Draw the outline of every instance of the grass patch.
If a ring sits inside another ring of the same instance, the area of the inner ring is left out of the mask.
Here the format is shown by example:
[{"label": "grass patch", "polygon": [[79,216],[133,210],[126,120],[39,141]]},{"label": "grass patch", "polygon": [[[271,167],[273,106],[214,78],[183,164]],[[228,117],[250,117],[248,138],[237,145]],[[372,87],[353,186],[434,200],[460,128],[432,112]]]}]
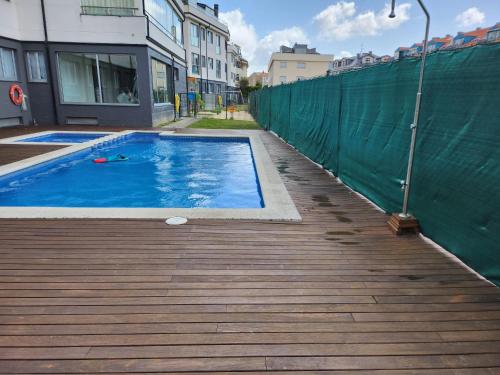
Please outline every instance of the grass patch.
[{"label": "grass patch", "polygon": [[228,120],[222,119],[218,119],[204,118],[199,121],[189,126],[189,128],[208,129],[234,129],[253,130],[262,129],[256,122],[252,121],[233,120],[229,119]]}]

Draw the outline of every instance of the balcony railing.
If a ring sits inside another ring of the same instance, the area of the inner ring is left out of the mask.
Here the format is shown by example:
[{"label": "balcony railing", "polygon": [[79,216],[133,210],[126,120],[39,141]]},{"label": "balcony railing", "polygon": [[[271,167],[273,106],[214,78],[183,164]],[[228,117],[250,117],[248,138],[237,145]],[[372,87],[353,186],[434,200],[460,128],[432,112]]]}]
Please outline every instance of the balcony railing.
[{"label": "balcony railing", "polygon": [[81,13],[85,15],[108,16],[135,16],[138,9],[136,6],[136,0],[80,0],[81,9]]},{"label": "balcony railing", "polygon": [[106,16],[135,16],[139,8],[119,7],[97,6],[81,5],[81,14],[85,15]]}]

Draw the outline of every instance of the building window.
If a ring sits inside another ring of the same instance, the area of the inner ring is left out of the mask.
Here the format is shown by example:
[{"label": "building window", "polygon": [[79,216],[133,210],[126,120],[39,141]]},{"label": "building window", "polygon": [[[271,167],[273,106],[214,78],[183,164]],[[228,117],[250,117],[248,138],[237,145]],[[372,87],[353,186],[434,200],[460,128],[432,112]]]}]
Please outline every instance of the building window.
[{"label": "building window", "polygon": [[16,81],[17,77],[15,60],[14,49],[0,48],[0,80]]},{"label": "building window", "polygon": [[305,69],[306,67],[306,63],[304,62],[297,62],[297,69]]},{"label": "building window", "polygon": [[62,101],[64,103],[97,104],[120,104],[125,105],[138,104],[137,79],[137,64],[135,55],[121,54],[63,53],[58,53],[59,77]]},{"label": "building window", "polygon": [[280,64],[280,68],[284,69],[287,68],[287,62],[285,61],[281,61]]},{"label": "building window", "polygon": [[208,93],[214,93],[214,83],[209,83],[208,86]]},{"label": "building window", "polygon": [[164,0],[145,0],[145,10],[149,20],[170,38],[179,45],[183,46],[182,27],[182,20],[180,16],[168,2]]},{"label": "building window", "polygon": [[216,92],[217,94],[221,94],[221,84],[216,84]]},{"label": "building window", "polygon": [[201,73],[199,71],[200,59],[199,54],[193,53],[192,54],[192,72],[193,74],[197,74]]},{"label": "building window", "polygon": [[28,75],[28,80],[31,82],[47,82],[47,75],[44,55],[42,52],[35,51],[31,52],[27,52],[26,55]]},{"label": "building window", "polygon": [[209,57],[208,58],[208,65],[211,70],[215,69],[214,68],[214,62],[213,58]]},{"label": "building window", "polygon": [[285,76],[280,76],[279,80],[281,84],[282,83],[286,83],[287,81],[287,77]]},{"label": "building window", "polygon": [[198,25],[192,24],[191,25],[191,34],[190,32],[191,40],[191,45],[197,47],[199,47],[200,43],[199,36],[199,29]]},{"label": "building window", "polygon": [[173,73],[174,71],[174,79],[175,81],[179,81],[180,77],[179,79],[179,70],[178,68],[174,68]]},{"label": "building window", "polygon": [[297,80],[299,81],[307,79],[303,76],[297,76]]},{"label": "building window", "polygon": [[208,40],[210,43],[211,44],[215,43],[214,42],[213,37],[213,32],[209,30],[207,32],[207,36]]},{"label": "building window", "polygon": [[104,1],[94,0],[81,0],[81,13],[84,15],[111,16],[135,16],[137,9],[135,6],[135,0],[108,0]]},{"label": "building window", "polygon": [[205,28],[201,28],[201,33],[202,41],[205,41],[206,39],[206,30]]},{"label": "building window", "polygon": [[170,99],[168,87],[169,76],[168,73],[169,70],[166,64],[152,58],[152,78],[153,94],[154,104],[163,104],[170,103]]},{"label": "building window", "polygon": [[216,60],[216,78],[221,78],[221,62],[220,60]]},{"label": "building window", "polygon": [[221,39],[220,35],[217,35],[216,38],[216,54],[220,55],[221,53]]},{"label": "building window", "polygon": [[206,68],[206,56],[202,55],[201,58],[201,64],[203,68]]}]

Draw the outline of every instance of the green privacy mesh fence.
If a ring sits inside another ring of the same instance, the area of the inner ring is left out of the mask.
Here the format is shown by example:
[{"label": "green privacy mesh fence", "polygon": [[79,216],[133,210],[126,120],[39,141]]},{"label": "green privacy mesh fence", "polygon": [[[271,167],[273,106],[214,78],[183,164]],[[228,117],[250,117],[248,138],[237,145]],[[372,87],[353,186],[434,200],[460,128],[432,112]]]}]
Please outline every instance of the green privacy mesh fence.
[{"label": "green privacy mesh fence", "polygon": [[[410,211],[418,218],[423,232],[490,280],[500,286],[500,44],[433,53],[427,61],[410,205]],[[401,181],[405,176],[413,115],[420,63],[420,59],[407,59],[393,63],[377,65],[370,68],[331,77],[327,77],[264,89],[253,93],[250,98],[250,109],[256,120],[265,128],[273,131],[304,154],[341,178],[344,183],[367,197],[388,212],[400,212],[402,203]]]}]

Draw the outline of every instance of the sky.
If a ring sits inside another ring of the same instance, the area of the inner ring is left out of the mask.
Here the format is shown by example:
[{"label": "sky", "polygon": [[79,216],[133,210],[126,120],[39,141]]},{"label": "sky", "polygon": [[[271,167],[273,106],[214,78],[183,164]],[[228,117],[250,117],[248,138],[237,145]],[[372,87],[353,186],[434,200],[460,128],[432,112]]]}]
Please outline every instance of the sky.
[{"label": "sky", "polygon": [[[396,0],[396,18],[388,19],[390,0],[308,0],[218,0],[221,12],[220,18],[229,26],[232,41],[240,45],[245,58],[249,60],[249,73],[266,70],[271,53],[279,50],[280,45],[292,45],[296,42],[307,43],[321,53],[334,54],[335,58],[353,55],[361,51],[374,53],[380,55],[388,54],[392,56],[398,46],[408,46],[424,38],[425,18],[416,0]],[[454,35],[459,31],[469,31],[479,27],[491,26],[500,21],[500,0],[423,0],[431,15],[430,37],[439,36]]]}]

